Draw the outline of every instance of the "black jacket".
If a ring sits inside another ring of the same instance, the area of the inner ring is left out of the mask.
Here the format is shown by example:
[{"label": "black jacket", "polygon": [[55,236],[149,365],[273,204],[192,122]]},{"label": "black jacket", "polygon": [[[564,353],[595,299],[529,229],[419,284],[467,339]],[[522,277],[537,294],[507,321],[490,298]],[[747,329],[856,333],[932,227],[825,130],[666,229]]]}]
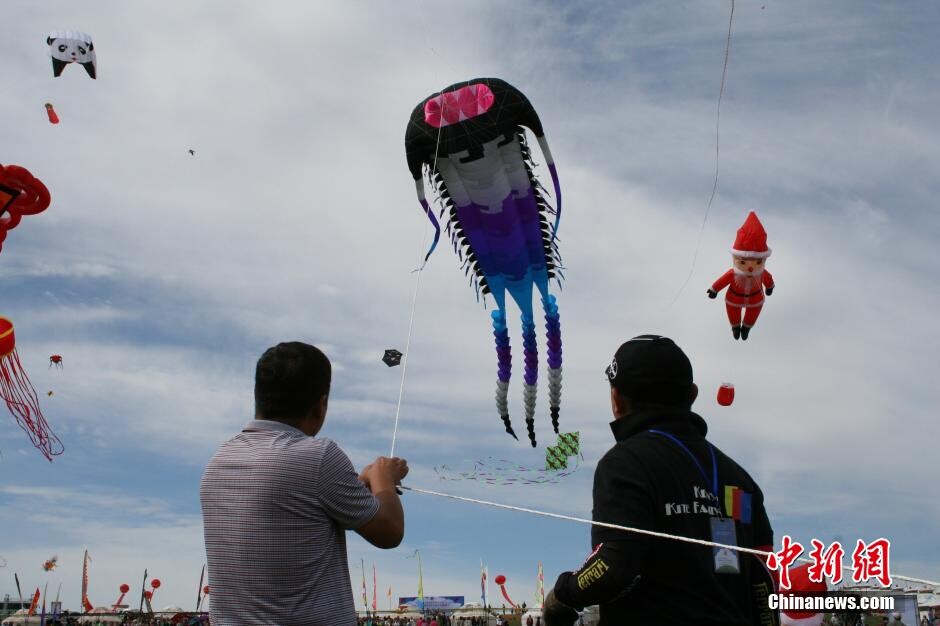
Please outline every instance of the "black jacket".
[{"label": "black jacket", "polygon": [[[706,440],[707,424],[692,411],[663,407],[642,410],[610,424],[617,443],[599,462],[595,474],[593,494],[593,520],[712,541],[711,517],[735,518],[737,546],[770,549],[774,540],[759,487],[737,463],[713,446],[717,480],[713,480],[711,446]],[[601,625],[658,626],[750,626],[776,623],[776,616],[769,615],[764,596],[772,591],[770,580],[759,557],[738,553],[740,574],[716,573],[714,548],[595,526],[591,527],[594,551],[579,571],[560,574],[554,592],[559,601],[578,608],[600,603]]]}]

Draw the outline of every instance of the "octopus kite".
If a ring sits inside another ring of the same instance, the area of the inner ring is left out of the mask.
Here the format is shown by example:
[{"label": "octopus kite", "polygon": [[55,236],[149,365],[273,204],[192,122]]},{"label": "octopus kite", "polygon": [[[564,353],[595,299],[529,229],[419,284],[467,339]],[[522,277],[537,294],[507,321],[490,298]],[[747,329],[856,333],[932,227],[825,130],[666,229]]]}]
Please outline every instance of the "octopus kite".
[{"label": "octopus kite", "polygon": [[26,169],[15,165],[0,166],[0,250],[8,232],[17,226],[23,217],[40,213],[48,207],[51,201],[48,189]]},{"label": "octopus kite", "polygon": [[[550,279],[562,280],[560,257],[556,239],[561,211],[560,188],[556,168],[538,115],[525,95],[505,81],[493,78],[478,78],[451,86],[422,100],[412,112],[405,136],[406,155],[422,210],[436,230],[425,260],[431,255],[440,238],[440,225],[426,199],[423,177],[425,173],[437,192],[442,205],[441,214],[448,212],[446,227],[465,274],[469,274],[478,294],[492,295],[499,309],[491,313],[498,363],[496,406],[507,433],[518,439],[511,425],[507,399],[512,363],[506,312],[506,291],[521,311],[522,339],[525,367],[523,396],[529,440],[535,448],[534,416],[537,392],[538,358],[532,298],[533,286],[539,290],[546,322],[550,414],[556,435],[558,430],[562,377],[562,349],[558,305],[549,290]],[[555,207],[550,206],[534,173],[525,128],[535,134],[554,184]],[[549,215],[554,215],[554,224],[549,224]]]}]

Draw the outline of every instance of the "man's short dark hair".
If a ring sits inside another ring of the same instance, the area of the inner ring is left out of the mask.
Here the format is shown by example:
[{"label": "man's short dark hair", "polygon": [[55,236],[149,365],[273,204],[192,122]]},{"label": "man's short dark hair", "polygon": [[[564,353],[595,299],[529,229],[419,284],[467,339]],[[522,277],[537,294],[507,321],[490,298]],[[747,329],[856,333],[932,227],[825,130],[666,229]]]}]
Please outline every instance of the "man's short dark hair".
[{"label": "man's short dark hair", "polygon": [[255,385],[255,411],[257,418],[295,422],[307,416],[324,395],[328,395],[331,381],[331,363],[323,352],[314,346],[300,342],[285,342],[268,349],[257,361]]}]

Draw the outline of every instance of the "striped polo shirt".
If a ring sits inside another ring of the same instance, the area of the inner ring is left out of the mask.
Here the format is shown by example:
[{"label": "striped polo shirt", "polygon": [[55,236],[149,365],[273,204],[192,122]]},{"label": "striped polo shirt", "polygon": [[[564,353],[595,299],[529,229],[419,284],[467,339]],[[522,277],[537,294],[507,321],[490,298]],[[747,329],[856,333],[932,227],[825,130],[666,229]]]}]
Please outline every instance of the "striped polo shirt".
[{"label": "striped polo shirt", "polygon": [[356,617],[347,559],[345,530],[356,529],[370,521],[379,510],[379,502],[360,480],[348,456],[330,439],[310,437],[292,426],[274,421],[252,420],[239,435],[221,445],[204,472],[200,488],[209,581],[212,592],[210,616],[213,626],[250,626],[254,625],[355,626]]}]

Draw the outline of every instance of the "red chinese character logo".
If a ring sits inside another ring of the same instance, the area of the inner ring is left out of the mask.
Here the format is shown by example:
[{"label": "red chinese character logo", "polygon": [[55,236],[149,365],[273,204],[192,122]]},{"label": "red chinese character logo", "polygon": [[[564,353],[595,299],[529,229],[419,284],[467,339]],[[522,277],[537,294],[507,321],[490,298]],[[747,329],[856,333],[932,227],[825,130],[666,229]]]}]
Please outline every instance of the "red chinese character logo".
[{"label": "red chinese character logo", "polygon": [[864,582],[874,577],[885,588],[892,586],[889,568],[889,559],[890,541],[884,538],[880,538],[866,545],[860,538],[852,555],[853,571],[852,580],[857,583]]},{"label": "red chinese character logo", "polygon": [[766,565],[771,571],[780,570],[779,579],[781,589],[790,589],[789,568],[803,552],[803,547],[800,543],[792,541],[790,535],[784,535],[782,539],[782,548],[780,552],[772,553],[768,555]]},{"label": "red chinese character logo", "polygon": [[822,542],[812,538],[813,549],[809,555],[813,562],[808,569],[808,576],[810,581],[818,583],[823,582],[823,576],[828,577],[833,584],[838,584],[843,579],[842,560],[845,553],[841,545],[838,541],[832,543],[827,549]]}]

